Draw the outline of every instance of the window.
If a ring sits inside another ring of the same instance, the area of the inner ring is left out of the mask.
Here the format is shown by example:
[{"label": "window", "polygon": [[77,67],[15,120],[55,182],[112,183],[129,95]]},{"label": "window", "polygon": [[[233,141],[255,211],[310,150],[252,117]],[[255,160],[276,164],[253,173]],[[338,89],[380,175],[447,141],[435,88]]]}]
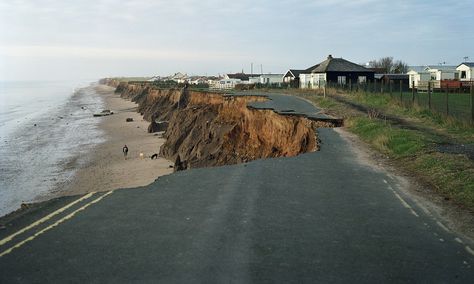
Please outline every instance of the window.
[{"label": "window", "polygon": [[466,71],[461,71],[461,79],[466,79],[467,76]]},{"label": "window", "polygon": [[366,76],[358,76],[358,82],[359,84],[363,84],[366,83]]},{"label": "window", "polygon": [[338,84],[343,85],[347,84],[346,83],[346,76],[338,76]]}]

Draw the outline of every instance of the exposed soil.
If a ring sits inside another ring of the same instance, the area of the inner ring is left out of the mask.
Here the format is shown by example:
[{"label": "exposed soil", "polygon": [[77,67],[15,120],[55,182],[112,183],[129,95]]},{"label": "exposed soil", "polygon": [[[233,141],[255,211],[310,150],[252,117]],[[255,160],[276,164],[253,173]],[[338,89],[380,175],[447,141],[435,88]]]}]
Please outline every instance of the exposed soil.
[{"label": "exposed soil", "polygon": [[156,130],[156,122],[167,122],[168,127],[163,135],[166,141],[160,150],[160,155],[175,162],[175,169],[180,170],[198,167],[204,167],[235,164],[263,158],[295,156],[299,154],[318,150],[318,143],[315,129],[316,123],[302,116],[294,115],[280,115],[271,110],[260,110],[247,107],[248,102],[263,101],[267,98],[256,96],[230,96],[223,94],[182,89],[159,89],[148,85],[132,84],[110,80],[103,83],[116,87],[116,92],[120,93],[121,97],[130,99],[139,105],[138,110],[151,124],[150,131]]}]

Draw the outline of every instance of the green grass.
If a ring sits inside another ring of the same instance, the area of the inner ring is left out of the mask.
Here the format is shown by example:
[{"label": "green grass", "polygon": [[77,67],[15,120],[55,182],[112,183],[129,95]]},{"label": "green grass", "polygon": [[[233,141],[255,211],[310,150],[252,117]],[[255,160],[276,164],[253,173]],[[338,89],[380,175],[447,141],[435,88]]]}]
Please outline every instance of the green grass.
[{"label": "green grass", "polygon": [[397,158],[407,157],[426,150],[429,140],[428,138],[417,132],[393,127],[388,123],[380,119],[372,119],[364,117],[355,117],[346,123],[351,130],[365,141],[370,143],[378,150]]}]

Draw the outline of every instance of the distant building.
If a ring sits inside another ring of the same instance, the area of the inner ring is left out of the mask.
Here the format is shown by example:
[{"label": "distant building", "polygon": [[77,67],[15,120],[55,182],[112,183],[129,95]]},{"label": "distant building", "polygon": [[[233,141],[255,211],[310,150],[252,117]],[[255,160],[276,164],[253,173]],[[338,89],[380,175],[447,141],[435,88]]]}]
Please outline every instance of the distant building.
[{"label": "distant building", "polygon": [[407,73],[409,76],[409,84],[410,88],[414,87],[423,89],[428,87],[428,83],[431,82],[432,83],[431,87],[437,89],[441,88],[441,81],[446,80],[459,80],[459,74],[455,66],[450,66],[442,65],[438,66],[432,65],[430,66],[418,66],[410,67]]},{"label": "distant building", "polygon": [[216,86],[219,89],[233,89],[238,84],[242,84],[243,81],[241,79],[233,78],[224,78],[220,80],[219,81]]},{"label": "distant building", "polygon": [[260,75],[256,75],[256,77],[250,77],[249,80],[250,83],[258,83],[267,85],[270,84],[279,84],[283,83],[283,78],[284,74],[262,74]]},{"label": "distant building", "polygon": [[457,66],[456,69],[458,71],[459,75],[459,80],[462,81],[474,81],[474,62],[464,62]]},{"label": "distant building", "polygon": [[350,84],[364,83],[374,80],[374,71],[368,69],[360,65],[341,58],[333,58],[330,54],[326,60],[309,68],[300,74],[300,88],[310,88],[312,89],[324,86],[328,83],[343,85]]},{"label": "distant building", "polygon": [[178,72],[179,73],[175,73],[172,77],[171,75],[170,80],[174,81],[178,83],[184,83],[188,82],[188,78],[187,74],[185,74]]},{"label": "distant building", "polygon": [[403,90],[407,90],[409,86],[409,75],[407,74],[375,74],[374,76],[375,80],[386,85],[392,84],[393,88],[398,90],[401,84]]},{"label": "distant building", "polygon": [[284,74],[283,78],[283,82],[287,83],[298,82],[297,86],[299,86],[299,75],[305,71],[307,70],[299,69],[290,69]]}]

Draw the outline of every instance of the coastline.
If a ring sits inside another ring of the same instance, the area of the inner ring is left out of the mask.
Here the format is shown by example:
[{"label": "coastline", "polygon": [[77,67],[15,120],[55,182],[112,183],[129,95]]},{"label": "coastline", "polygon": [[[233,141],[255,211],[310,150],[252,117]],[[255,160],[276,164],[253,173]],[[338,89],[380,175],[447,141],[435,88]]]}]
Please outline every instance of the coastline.
[{"label": "coastline", "polygon": [[[158,152],[165,139],[154,133],[147,133],[148,123],[137,111],[137,104],[128,100],[121,98],[114,92],[114,88],[104,85],[98,85],[93,88],[104,100],[105,108],[114,111],[113,115],[96,118],[100,120],[99,127],[105,134],[106,141],[96,146],[93,150],[86,154],[88,162],[85,166],[78,169],[73,178],[67,185],[60,185],[57,191],[53,193],[54,197],[83,194],[91,192],[107,191],[122,188],[130,188],[148,185],[160,176],[172,173],[174,168],[168,167],[174,163],[161,157],[151,160],[150,156]],[[124,159],[121,148],[126,144],[129,149],[128,158]],[[133,118],[133,122],[126,122],[126,118]],[[141,153],[145,154],[143,158],[139,157]]]}]

